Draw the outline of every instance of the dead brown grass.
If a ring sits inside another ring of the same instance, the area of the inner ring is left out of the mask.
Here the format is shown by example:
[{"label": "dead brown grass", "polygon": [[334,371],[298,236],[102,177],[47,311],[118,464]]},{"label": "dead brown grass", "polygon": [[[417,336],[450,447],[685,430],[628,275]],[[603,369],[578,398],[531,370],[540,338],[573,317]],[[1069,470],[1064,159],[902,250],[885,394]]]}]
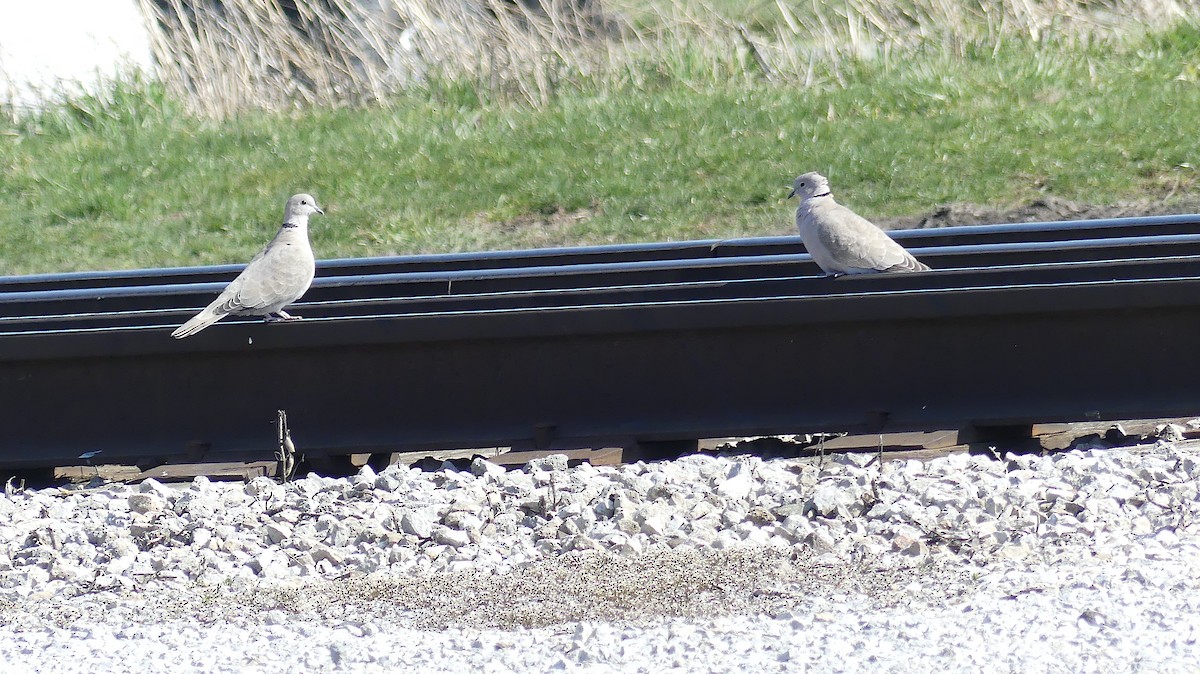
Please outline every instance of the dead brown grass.
[{"label": "dead brown grass", "polygon": [[663,79],[718,82],[748,76],[808,85],[820,79],[840,82],[846,58],[892,59],[923,45],[960,53],[969,48],[1000,48],[1006,40],[1106,41],[1196,17],[1200,0],[847,0],[840,2],[777,0],[764,21],[760,11],[748,25],[743,2],[692,0],[542,0],[541,5],[494,0],[297,0],[291,13],[280,0],[223,0],[215,10],[182,0],[139,0],[147,19],[161,79],[197,113],[220,117],[248,108],[277,109],[309,104],[340,105],[385,100],[398,90],[435,83],[464,83],[483,97],[513,98],[539,105],[551,100],[560,89],[584,84],[640,86]]}]

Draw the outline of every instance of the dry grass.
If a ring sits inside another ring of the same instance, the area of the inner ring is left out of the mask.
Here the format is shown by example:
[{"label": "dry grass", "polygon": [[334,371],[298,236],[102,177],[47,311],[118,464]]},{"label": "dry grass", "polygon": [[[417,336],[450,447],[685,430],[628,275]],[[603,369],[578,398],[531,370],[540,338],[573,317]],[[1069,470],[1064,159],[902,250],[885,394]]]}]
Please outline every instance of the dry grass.
[{"label": "dry grass", "polygon": [[693,0],[542,0],[540,7],[496,0],[299,0],[290,15],[279,1],[223,0],[220,11],[189,11],[182,0],[139,0],[148,20],[161,79],[193,112],[221,118],[246,109],[282,109],[299,105],[342,105],[384,100],[403,88],[465,85],[473,97],[523,100],[540,106],[565,87],[652,86],[661,81],[709,82],[756,76],[787,83],[844,82],[843,69],[852,59],[895,59],[923,47],[961,54],[970,49],[998,49],[1009,39],[1095,42],[1134,35],[1196,17],[1198,0],[854,0],[832,3],[792,0],[752,3]]},{"label": "dry grass", "polygon": [[544,12],[497,0],[383,0],[378,8],[357,0],[298,1],[296,13],[287,13],[279,3],[256,0],[224,0],[221,11],[188,11],[181,0],[140,0],[151,30],[154,54],[161,67],[160,75],[174,94],[188,100],[195,111],[220,117],[245,108],[277,109],[297,104],[337,105],[382,100],[399,89],[439,82],[470,82],[484,91],[540,103],[549,101],[561,78],[603,72],[613,65],[604,46],[619,41],[621,25],[590,9],[591,3],[576,4],[565,0],[549,0]]}]

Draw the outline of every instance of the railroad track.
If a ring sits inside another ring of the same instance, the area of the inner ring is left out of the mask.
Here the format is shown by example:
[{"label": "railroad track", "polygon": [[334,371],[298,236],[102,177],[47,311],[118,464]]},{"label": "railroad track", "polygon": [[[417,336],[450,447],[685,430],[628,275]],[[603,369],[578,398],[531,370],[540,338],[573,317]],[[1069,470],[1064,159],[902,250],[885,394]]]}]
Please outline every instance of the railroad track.
[{"label": "railroad track", "polygon": [[1200,331],[1200,215],[916,230],[894,234],[935,272],[824,279],[795,237],[327,261],[297,311],[304,322],[268,325],[254,320],[228,320],[186,341],[170,340],[168,332],[201,307],[240,270],[240,266],[0,277],[0,468],[15,470],[94,463],[151,466],[174,462],[233,462],[269,458],[275,447],[277,410],[287,410],[298,446],[315,466],[404,452],[497,447],[544,451],[620,447],[629,456],[656,457],[694,448],[701,438],[842,431],[871,434],[942,429],[1012,435],[1040,423],[1188,416],[1200,409],[1200,358],[1193,344]]},{"label": "railroad track", "polygon": [[[803,245],[797,236],[785,236],[581,247],[328,260],[318,262],[320,278],[400,273],[498,270],[601,264],[805,254]],[[1200,234],[1200,214],[971,226],[893,231],[889,233],[910,248],[939,248],[962,245],[1051,243],[1074,241],[1107,241],[1109,245],[1122,245],[1122,239]],[[86,272],[0,277],[0,291],[7,292],[169,285],[173,284],[228,283],[245,265],[219,265],[199,267]],[[1163,249],[1159,255],[1175,254]]]}]

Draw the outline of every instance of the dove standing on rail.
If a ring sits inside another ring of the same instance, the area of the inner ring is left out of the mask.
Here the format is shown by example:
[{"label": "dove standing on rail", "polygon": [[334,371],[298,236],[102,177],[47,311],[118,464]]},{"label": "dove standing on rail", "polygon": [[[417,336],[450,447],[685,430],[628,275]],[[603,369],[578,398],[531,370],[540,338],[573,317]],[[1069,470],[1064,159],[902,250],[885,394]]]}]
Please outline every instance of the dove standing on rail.
[{"label": "dove standing on rail", "polygon": [[271,242],[249,262],[247,266],[211,304],[173,332],[172,337],[179,339],[193,335],[230,314],[262,315],[268,320],[294,320],[301,317],[288,315],[283,309],[301,297],[308,289],[315,275],[315,259],[308,239],[307,226],[310,214],[325,214],[312,195],[298,194],[291,197],[286,204],[283,224]]},{"label": "dove standing on rail", "polygon": [[827,276],[884,272],[901,272],[926,271],[929,267],[915,258],[877,226],[836,202],[832,196],[827,178],[814,171],[796,177],[790,197],[799,195],[800,201],[796,214],[796,223],[806,249]]}]

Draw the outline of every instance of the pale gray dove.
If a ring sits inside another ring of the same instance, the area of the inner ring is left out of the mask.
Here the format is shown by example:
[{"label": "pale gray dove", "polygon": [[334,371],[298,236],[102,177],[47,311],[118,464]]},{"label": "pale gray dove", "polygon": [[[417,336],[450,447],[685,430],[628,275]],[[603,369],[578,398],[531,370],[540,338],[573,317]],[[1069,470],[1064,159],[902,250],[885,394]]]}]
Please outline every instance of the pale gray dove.
[{"label": "pale gray dove", "polygon": [[310,214],[324,214],[312,195],[298,194],[291,197],[286,204],[283,224],[271,242],[249,262],[247,266],[212,303],[172,333],[172,337],[179,339],[192,335],[230,314],[262,315],[267,321],[299,319],[282,310],[301,297],[308,289],[315,275],[315,259],[308,239],[307,226]]},{"label": "pale gray dove", "polygon": [[905,272],[930,270],[928,266],[916,259],[881,229],[834,200],[827,179],[818,173],[810,172],[797,177],[789,197],[798,195],[801,199],[796,214],[797,228],[806,248],[820,268],[829,276],[883,272]]}]

